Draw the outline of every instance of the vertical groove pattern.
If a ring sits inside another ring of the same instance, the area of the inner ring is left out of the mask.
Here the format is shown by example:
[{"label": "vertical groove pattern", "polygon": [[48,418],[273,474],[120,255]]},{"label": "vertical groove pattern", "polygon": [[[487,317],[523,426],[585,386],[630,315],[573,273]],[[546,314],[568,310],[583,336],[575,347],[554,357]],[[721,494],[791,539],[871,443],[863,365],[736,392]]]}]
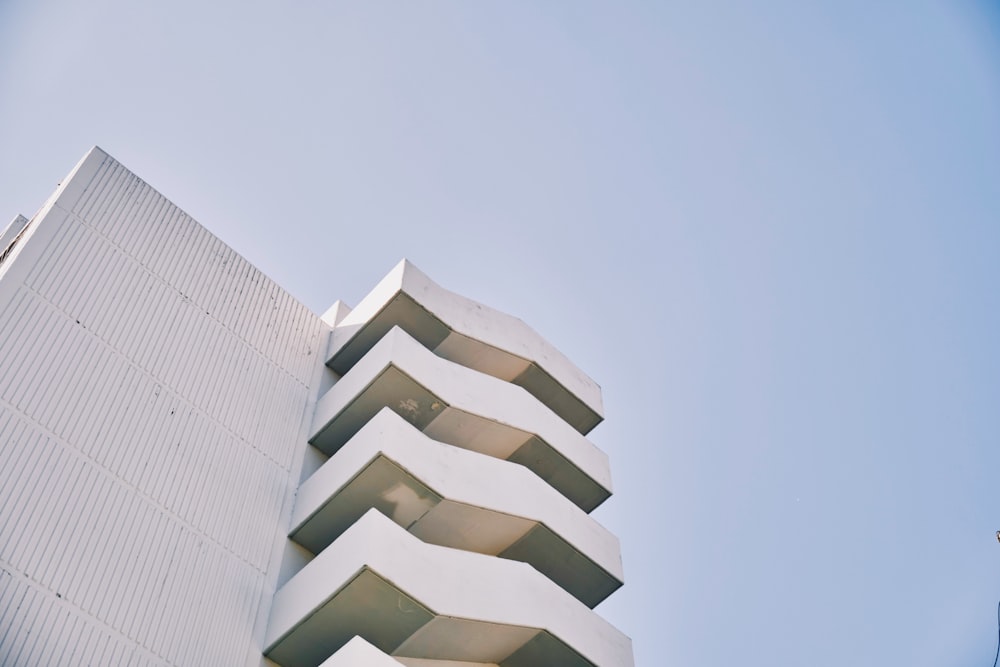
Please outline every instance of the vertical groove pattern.
[{"label": "vertical groove pattern", "polygon": [[35,259],[20,285],[0,284],[0,302],[7,316],[0,323],[0,597],[0,665],[240,665],[254,641],[253,628],[291,479],[300,426],[308,401],[322,328],[318,318],[171,203],[106,155],[94,154],[100,167],[80,170],[74,178],[87,180],[78,197],[62,197],[55,206],[70,215]]}]

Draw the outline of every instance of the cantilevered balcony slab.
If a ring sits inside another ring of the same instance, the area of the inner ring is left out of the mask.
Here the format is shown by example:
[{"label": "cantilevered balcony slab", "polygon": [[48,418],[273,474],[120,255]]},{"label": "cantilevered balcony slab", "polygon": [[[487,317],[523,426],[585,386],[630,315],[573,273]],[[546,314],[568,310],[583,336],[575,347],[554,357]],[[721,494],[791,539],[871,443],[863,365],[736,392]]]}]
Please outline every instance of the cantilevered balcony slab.
[{"label": "cantilevered balcony slab", "polygon": [[459,661],[445,661],[421,659],[402,657],[397,657],[398,662],[406,667],[499,667],[498,663],[488,663]]},{"label": "cantilevered balcony slab", "polygon": [[394,327],[321,398],[317,404],[310,443],[332,455],[383,407],[388,407],[436,440],[525,465],[588,513],[611,495],[610,472],[606,455],[523,388],[438,357],[398,327]]},{"label": "cantilevered balcony slab", "polygon": [[319,667],[500,667],[495,663],[446,661],[390,656],[359,636],[355,636],[332,656],[322,663]]},{"label": "cantilevered balcony slab", "polygon": [[558,351],[521,320],[443,289],[404,259],[334,328],[327,364],[341,374],[345,373],[394,326],[399,326],[439,356],[523,387],[581,433],[586,434],[604,418],[599,386]]},{"label": "cantilevered balcony slab", "polygon": [[494,664],[504,667],[519,667],[559,665],[563,667],[629,667],[633,664],[630,640],[592,611],[526,564],[424,543],[372,509],[275,593],[263,653],[283,667],[316,667],[358,634],[383,652],[398,657]]},{"label": "cantilevered balcony slab", "polygon": [[314,553],[319,553],[368,510],[373,507],[425,542],[527,562],[591,608],[620,587],[623,581],[618,540],[600,524],[523,466],[433,441],[387,407],[382,409],[299,488],[290,537]]},{"label": "cantilevered balcony slab", "polygon": [[355,636],[321,664],[320,667],[403,667],[402,663],[380,650],[359,636]]}]

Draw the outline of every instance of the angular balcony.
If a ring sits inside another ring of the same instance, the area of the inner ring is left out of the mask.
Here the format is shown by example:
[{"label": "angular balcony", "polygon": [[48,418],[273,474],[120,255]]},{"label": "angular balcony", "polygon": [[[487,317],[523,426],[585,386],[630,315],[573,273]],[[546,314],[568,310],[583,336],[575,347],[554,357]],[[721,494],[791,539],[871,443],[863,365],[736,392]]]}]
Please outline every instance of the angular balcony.
[{"label": "angular balcony", "polygon": [[317,667],[358,635],[384,653],[403,658],[494,664],[504,667],[552,666],[573,667],[632,667],[631,641],[585,606],[526,564],[424,543],[375,510],[370,510],[275,594],[265,641],[265,656],[284,667]]},{"label": "angular balcony", "polygon": [[439,356],[522,387],[582,434],[586,434],[604,418],[599,386],[533,330],[520,320],[443,289],[404,259],[348,314],[334,328],[327,364],[340,374],[346,373],[394,326],[401,327],[422,344]]},{"label": "angular balcony", "polygon": [[355,636],[320,665],[320,667],[400,667],[404,664],[380,650],[359,636]]},{"label": "angular balcony", "polygon": [[606,455],[523,388],[436,356],[399,327],[393,327],[317,402],[310,443],[331,456],[383,407],[388,407],[435,440],[524,465],[588,513],[611,495],[610,472]]},{"label": "angular balcony", "polygon": [[300,487],[292,522],[291,538],[314,553],[319,553],[368,510],[373,507],[425,542],[526,562],[592,609],[620,586],[623,580],[618,540],[593,519],[523,466],[436,442],[389,409],[384,407]]}]

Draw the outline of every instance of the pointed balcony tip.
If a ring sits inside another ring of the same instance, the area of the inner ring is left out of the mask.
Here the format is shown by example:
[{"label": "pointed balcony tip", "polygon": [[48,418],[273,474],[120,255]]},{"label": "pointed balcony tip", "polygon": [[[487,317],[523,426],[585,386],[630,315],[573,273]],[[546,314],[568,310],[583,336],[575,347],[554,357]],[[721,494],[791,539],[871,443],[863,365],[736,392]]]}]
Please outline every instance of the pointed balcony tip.
[{"label": "pointed balcony tip", "polygon": [[337,326],[343,319],[351,313],[352,308],[340,300],[336,300],[330,307],[321,317],[321,320],[332,328]]},{"label": "pointed balcony tip", "polygon": [[329,658],[318,667],[402,667],[402,663],[380,650],[360,636],[355,636]]}]

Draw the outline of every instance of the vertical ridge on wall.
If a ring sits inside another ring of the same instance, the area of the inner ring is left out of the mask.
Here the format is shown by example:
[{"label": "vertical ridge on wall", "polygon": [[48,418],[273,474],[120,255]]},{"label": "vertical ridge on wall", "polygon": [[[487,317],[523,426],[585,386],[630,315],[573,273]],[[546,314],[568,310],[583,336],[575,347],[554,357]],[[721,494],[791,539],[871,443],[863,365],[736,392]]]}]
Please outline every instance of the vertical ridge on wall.
[{"label": "vertical ridge on wall", "polygon": [[310,397],[324,328],[319,318],[162,196],[105,154],[94,150],[35,221],[0,280],[0,464],[0,665],[242,665],[254,635],[258,606],[271,578],[275,540],[284,538],[285,503],[294,484],[292,469],[303,445],[298,436]]},{"label": "vertical ridge on wall", "polygon": [[144,651],[91,617],[84,615],[58,599],[46,595],[15,574],[0,567],[0,644],[4,649],[0,656],[0,667],[19,665],[44,665],[48,667],[76,667],[80,665],[120,664],[141,667],[165,667],[168,663]]},{"label": "vertical ridge on wall", "polygon": [[[204,230],[192,218],[108,156],[70,212],[178,291],[199,308],[203,309],[268,358],[274,359],[303,383],[308,382],[314,364],[307,353],[303,358],[301,346],[291,345],[291,338],[314,326],[315,315],[218,239]],[[276,323],[290,315],[293,321],[290,327],[280,330]],[[170,250],[187,249],[182,261]],[[149,221],[146,225],[128,224],[137,217]],[[196,230],[202,232],[193,248],[190,240]],[[248,286],[263,285],[266,289],[244,290]],[[156,214],[149,218],[144,217],[151,211]]]}]

